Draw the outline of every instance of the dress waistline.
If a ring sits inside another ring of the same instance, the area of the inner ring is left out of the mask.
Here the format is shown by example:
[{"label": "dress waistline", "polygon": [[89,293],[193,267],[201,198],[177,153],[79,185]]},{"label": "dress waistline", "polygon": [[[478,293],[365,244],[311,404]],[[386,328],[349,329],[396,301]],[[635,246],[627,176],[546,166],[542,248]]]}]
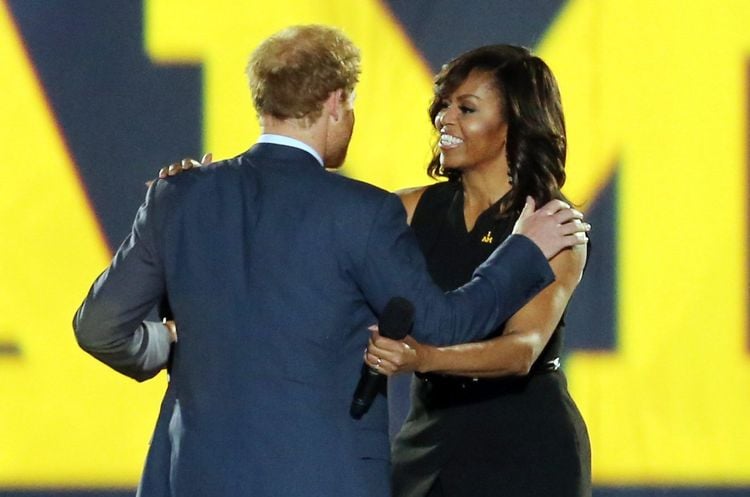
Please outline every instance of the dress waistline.
[{"label": "dress waistline", "polygon": [[466,401],[477,400],[503,394],[521,391],[533,376],[558,372],[561,367],[560,358],[556,356],[553,360],[536,362],[526,376],[520,376],[489,378],[481,378],[439,374],[435,373],[415,373],[421,395],[430,397],[434,400],[443,399],[462,400]]}]

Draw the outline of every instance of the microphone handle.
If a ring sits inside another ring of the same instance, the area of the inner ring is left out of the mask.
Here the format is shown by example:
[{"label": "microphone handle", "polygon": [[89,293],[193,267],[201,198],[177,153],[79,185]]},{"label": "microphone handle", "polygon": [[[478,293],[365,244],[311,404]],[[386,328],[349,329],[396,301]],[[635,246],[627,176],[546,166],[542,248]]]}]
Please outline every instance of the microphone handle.
[{"label": "microphone handle", "polygon": [[367,411],[378,392],[383,386],[385,376],[368,367],[363,367],[363,371],[350,407],[350,415],[356,419],[360,419]]}]

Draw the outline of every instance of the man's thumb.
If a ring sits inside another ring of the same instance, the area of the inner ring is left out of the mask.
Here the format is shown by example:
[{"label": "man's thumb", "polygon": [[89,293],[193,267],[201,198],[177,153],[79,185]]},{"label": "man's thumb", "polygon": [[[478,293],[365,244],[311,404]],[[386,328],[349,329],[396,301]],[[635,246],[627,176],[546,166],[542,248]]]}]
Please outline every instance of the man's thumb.
[{"label": "man's thumb", "polygon": [[531,196],[527,196],[525,204],[523,208],[519,217],[520,219],[524,219],[532,215],[535,211],[535,201]]}]

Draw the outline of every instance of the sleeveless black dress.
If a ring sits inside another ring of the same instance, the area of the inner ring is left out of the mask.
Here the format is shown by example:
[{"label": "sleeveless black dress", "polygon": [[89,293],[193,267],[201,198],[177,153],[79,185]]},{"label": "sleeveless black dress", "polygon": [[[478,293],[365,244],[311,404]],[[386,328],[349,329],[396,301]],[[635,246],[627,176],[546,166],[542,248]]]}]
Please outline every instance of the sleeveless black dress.
[{"label": "sleeveless black dress", "polygon": [[[563,337],[562,320],[528,376],[507,378],[473,380],[469,378],[433,374],[415,375],[411,391],[411,410],[403,427],[394,440],[392,456],[394,497],[539,497],[543,496],[578,497],[591,495],[590,446],[585,424],[567,389],[565,376],[558,367]],[[412,224],[434,281],[445,290],[457,288],[469,280],[473,271],[511,232],[515,219],[497,219],[493,212],[484,211],[470,232],[466,230],[463,211],[463,194],[460,182],[438,183],[426,189],[416,208]]]}]

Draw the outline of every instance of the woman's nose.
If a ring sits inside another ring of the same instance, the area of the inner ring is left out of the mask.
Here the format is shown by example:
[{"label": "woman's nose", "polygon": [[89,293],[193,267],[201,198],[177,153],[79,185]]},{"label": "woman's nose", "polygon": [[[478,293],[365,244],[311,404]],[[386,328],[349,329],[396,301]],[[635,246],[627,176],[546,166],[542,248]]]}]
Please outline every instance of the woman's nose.
[{"label": "woman's nose", "polygon": [[436,128],[441,128],[444,126],[453,122],[452,114],[450,111],[450,105],[440,110],[436,116],[435,122]]}]

